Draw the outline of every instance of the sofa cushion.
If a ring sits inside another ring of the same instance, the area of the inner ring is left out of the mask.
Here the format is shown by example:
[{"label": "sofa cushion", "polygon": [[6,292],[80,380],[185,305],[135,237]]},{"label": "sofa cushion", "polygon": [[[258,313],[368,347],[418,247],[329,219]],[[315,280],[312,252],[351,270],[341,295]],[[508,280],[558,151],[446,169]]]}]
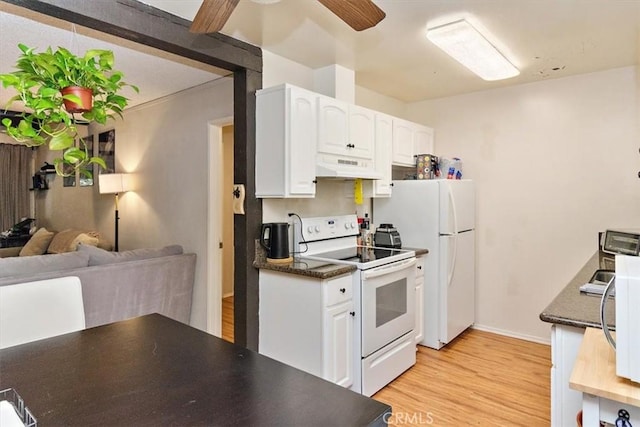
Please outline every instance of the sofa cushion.
[{"label": "sofa cushion", "polygon": [[40,255],[45,254],[53,238],[55,233],[47,230],[46,228],[42,227],[37,230],[31,237],[20,251],[19,256],[29,256]]},{"label": "sofa cushion", "polygon": [[183,253],[183,248],[179,245],[171,245],[160,248],[145,248],[119,252],[109,252],[96,247],[80,244],[78,247],[78,252],[88,254],[89,256],[89,266],[93,266],[100,265],[140,260],[173,255],[179,255]]},{"label": "sofa cushion", "polygon": [[52,254],[57,254],[76,251],[78,244],[83,243],[95,246],[98,244],[98,239],[78,230],[72,229],[67,229],[56,234],[53,238],[47,250],[47,253]]},{"label": "sofa cushion", "polygon": [[74,252],[70,253],[22,257],[0,258],[0,277],[6,277],[28,275],[32,275],[37,272],[37,273],[58,271],[76,268],[87,267],[89,264],[89,255],[85,253]]}]

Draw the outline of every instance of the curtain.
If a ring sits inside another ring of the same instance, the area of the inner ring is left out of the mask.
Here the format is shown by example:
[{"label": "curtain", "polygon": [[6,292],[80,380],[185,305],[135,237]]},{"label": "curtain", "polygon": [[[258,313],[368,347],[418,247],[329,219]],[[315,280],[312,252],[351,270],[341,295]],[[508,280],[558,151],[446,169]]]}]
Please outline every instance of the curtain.
[{"label": "curtain", "polygon": [[31,161],[33,153],[31,148],[21,145],[0,143],[0,231],[6,230],[23,218],[30,216],[30,194],[29,189],[32,183],[31,176]]}]

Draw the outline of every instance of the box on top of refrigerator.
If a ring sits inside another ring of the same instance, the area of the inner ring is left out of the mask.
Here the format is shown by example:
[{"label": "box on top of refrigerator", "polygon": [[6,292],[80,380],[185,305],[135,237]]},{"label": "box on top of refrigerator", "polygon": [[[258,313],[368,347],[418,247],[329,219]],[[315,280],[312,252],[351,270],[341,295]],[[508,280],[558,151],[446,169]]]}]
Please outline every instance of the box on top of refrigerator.
[{"label": "box on top of refrigerator", "polygon": [[438,161],[438,157],[434,155],[430,154],[416,154],[416,179],[420,180],[429,179],[435,179],[439,177]]}]

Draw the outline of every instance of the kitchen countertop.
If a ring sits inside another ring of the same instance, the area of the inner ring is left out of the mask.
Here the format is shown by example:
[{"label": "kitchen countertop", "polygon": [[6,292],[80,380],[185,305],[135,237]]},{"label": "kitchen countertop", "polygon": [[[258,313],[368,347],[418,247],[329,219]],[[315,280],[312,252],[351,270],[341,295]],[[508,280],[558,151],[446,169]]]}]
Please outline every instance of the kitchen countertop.
[{"label": "kitchen countertop", "polygon": [[425,248],[418,248],[406,247],[402,247],[402,249],[411,250],[412,250],[415,252],[415,256],[418,257],[422,255],[425,255],[429,253],[429,250]]},{"label": "kitchen countertop", "polygon": [[357,268],[355,266],[334,264],[320,261],[304,260],[298,257],[294,257],[292,262],[281,264],[271,263],[267,262],[266,251],[257,240],[256,242],[255,258],[253,264],[255,268],[305,276],[320,279],[327,279],[354,272]]},{"label": "kitchen countertop", "polygon": [[[589,281],[596,270],[600,268],[598,252],[596,252],[568,284],[543,311],[539,316],[541,320],[550,323],[572,326],[581,328],[590,327],[601,328],[600,313],[601,296],[588,295],[580,292],[579,287]],[[606,316],[607,324],[612,328],[615,324],[615,306],[614,301],[612,298],[607,306],[607,311]]]},{"label": "kitchen countertop", "polygon": [[[305,276],[320,279],[327,279],[354,272],[357,268],[354,266],[340,264],[336,264],[319,261],[301,259],[300,257],[294,257],[292,262],[281,264],[271,263],[267,262],[266,253],[263,247],[257,241],[255,257],[253,264],[255,268]],[[402,248],[415,251],[417,257],[429,253],[428,249],[420,248]]]}]

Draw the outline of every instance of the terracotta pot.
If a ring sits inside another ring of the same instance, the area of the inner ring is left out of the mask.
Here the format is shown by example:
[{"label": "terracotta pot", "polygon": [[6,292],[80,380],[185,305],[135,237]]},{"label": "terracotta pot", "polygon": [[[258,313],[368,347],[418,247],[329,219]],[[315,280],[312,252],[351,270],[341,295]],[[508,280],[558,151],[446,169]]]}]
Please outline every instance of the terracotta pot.
[{"label": "terracotta pot", "polygon": [[66,95],[71,94],[75,95],[79,97],[81,101],[79,104],[69,100],[65,99],[63,100],[66,110],[70,113],[80,113],[90,111],[92,108],[92,90],[87,88],[74,86],[69,86],[61,90],[62,96]]}]

